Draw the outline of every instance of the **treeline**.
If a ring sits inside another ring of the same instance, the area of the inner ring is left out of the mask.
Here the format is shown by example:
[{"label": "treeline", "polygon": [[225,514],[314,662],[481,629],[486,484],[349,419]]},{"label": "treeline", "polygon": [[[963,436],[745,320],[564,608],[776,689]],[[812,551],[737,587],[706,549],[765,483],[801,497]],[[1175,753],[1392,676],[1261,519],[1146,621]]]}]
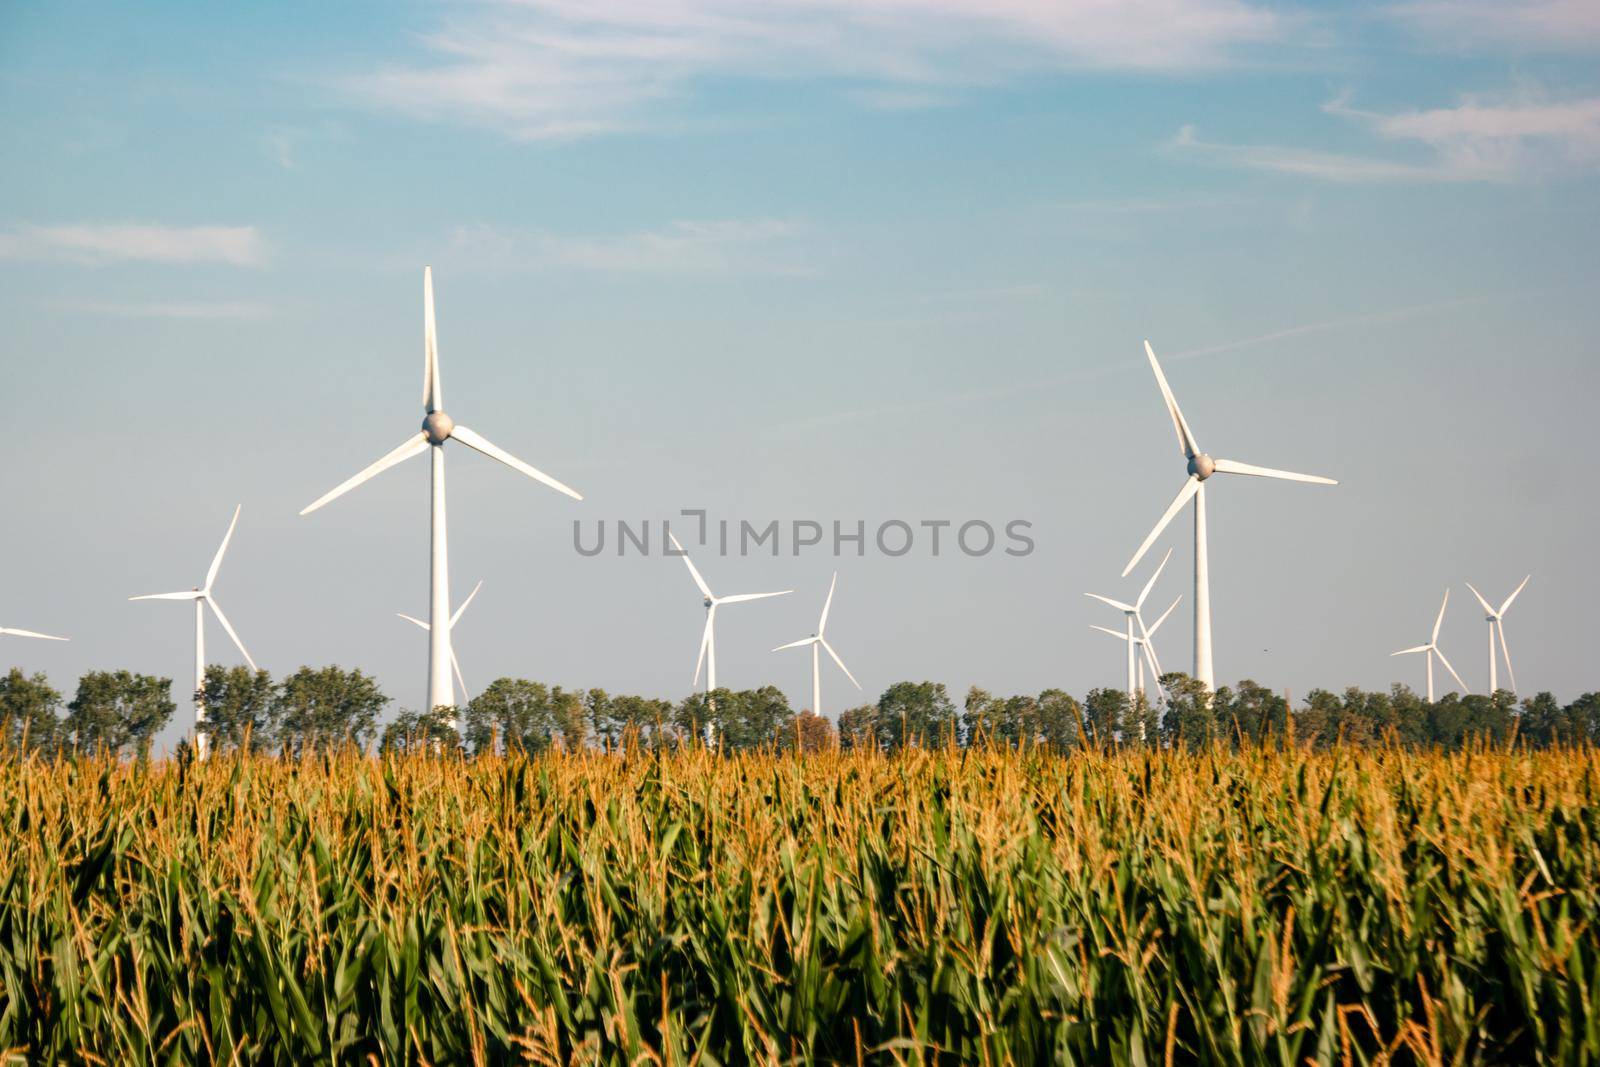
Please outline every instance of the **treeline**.
[{"label": "treeline", "polygon": [[[1292,712],[1288,697],[1248,680],[1211,692],[1181,672],[1164,676],[1167,699],[1161,707],[1117,689],[1093,689],[1081,701],[1059,688],[1032,695],[997,696],[974,686],[959,707],[941,682],[893,683],[874,703],[846,709],[835,724],[804,709],[796,712],[777,687],[695,694],[679,701],[554,686],[523,679],[499,678],[463,707],[401,712],[382,723],[389,699],[369,675],[335,666],[302,668],[282,679],[241,667],[208,667],[200,695],[207,714],[201,727],[216,751],[242,748],[290,754],[341,744],[401,751],[460,745],[469,754],[517,750],[533,753],[550,748],[668,748],[708,739],[727,751],[873,747],[890,751],[909,746],[1042,745],[1064,750],[1080,745],[1185,747],[1273,742],[1314,746],[1390,743],[1454,749],[1475,738],[1537,745],[1600,743],[1600,693],[1587,693],[1564,706],[1546,691],[1522,700],[1504,689],[1491,696],[1450,694],[1431,704],[1402,684],[1386,692],[1312,690]],[[13,752],[111,752],[143,758],[176,712],[171,679],[120,671],[93,671],[83,676],[69,701],[41,674],[28,676],[15,667],[0,682],[0,745]]]}]

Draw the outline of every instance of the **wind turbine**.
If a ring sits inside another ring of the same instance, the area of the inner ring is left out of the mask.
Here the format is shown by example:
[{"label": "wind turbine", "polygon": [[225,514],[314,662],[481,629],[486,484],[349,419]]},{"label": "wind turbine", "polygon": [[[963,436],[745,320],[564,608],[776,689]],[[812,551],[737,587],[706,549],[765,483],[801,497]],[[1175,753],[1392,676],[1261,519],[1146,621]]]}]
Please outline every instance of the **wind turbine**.
[{"label": "wind turbine", "polygon": [[[1469,692],[1467,687],[1437,645],[1439,634],[1448,603],[1449,593],[1447,588],[1428,643],[1392,653],[1391,657],[1417,653],[1426,653],[1427,661],[1427,701],[1432,704],[1435,700],[1433,660],[1436,656],[1460,687],[1463,693]],[[1493,669],[1493,635],[1491,630],[1491,673]]]},{"label": "wind turbine", "polygon": [[[462,674],[454,649],[452,639],[450,647],[450,659],[456,681],[459,685],[461,692],[461,704],[465,705],[470,699],[470,692]],[[449,626],[451,631],[477,594],[483,584],[481,579],[466,599],[450,617]],[[404,613],[397,613],[398,617],[410,622],[426,631],[430,630],[430,623]]]},{"label": "wind turbine", "polygon": [[201,695],[204,685],[204,674],[206,665],[204,631],[204,608],[208,605],[253,672],[258,668],[212,594],[213,585],[237,523],[242,505],[238,505],[226,533],[207,571],[203,585],[192,590],[130,597],[129,600],[194,600],[195,626],[195,679],[193,691],[196,724],[195,751],[198,758],[205,759],[209,750],[209,737],[197,727],[205,721],[205,707]]},{"label": "wind turbine", "polygon": [[1497,689],[1496,638],[1497,633],[1500,649],[1504,656],[1507,672],[1511,680],[1512,692],[1516,692],[1516,682],[1509,651],[1504,634],[1503,617],[1517,597],[1532,578],[1530,573],[1496,610],[1486,600],[1470,583],[1466,583],[1483,608],[1489,625],[1488,648],[1488,692],[1491,698]]},{"label": "wind turbine", "polygon": [[716,690],[715,620],[717,608],[721,605],[758,600],[788,594],[793,590],[775,592],[740,594],[717,597],[712,591],[674,535],[669,532],[668,536],[675,550],[683,559],[693,579],[703,596],[707,614],[694,677],[694,684],[698,684],[702,665],[707,669],[707,694]]},{"label": "wind turbine", "polygon": [[[1157,620],[1154,624],[1143,630],[1142,635],[1132,638],[1131,644],[1139,646],[1143,654],[1138,664],[1137,677],[1137,692],[1143,694],[1145,687],[1145,670],[1147,662],[1159,694],[1165,696],[1160,681],[1162,673],[1153,645],[1153,637],[1182,600],[1180,595]],[[1110,635],[1120,640],[1129,641],[1128,637],[1124,632],[1091,623],[1091,628]],[[1142,628],[1142,616],[1136,616]]]},{"label": "wind turbine", "polygon": [[820,676],[819,650],[825,650],[859,691],[861,687],[832,646],[825,640],[825,629],[837,580],[837,572],[835,572],[822,611],[816,632],[809,637],[778,646],[773,652],[810,645],[812,672],[812,705],[811,710],[814,715],[821,715]]},{"label": "wind turbine", "polygon": [[[1173,553],[1170,548],[1162,561],[1143,588],[1136,601],[1130,604],[1094,593],[1084,594],[1125,613],[1126,632],[1124,636],[1127,642],[1126,657],[1127,683],[1125,690],[1131,700],[1136,690],[1136,645],[1149,636],[1143,625],[1141,614],[1142,606]],[[1137,621],[1140,632],[1136,639],[1134,626]],[[1160,674],[1156,675],[1158,686]]]},{"label": "wind turbine", "polygon": [[1214,689],[1212,653],[1205,495],[1205,482],[1215,473],[1256,476],[1317,484],[1338,484],[1332,479],[1255,466],[1227,459],[1215,459],[1201,450],[1179,408],[1150,344],[1147,340],[1144,347],[1175,428],[1187,466],[1188,476],[1179,492],[1124,569],[1123,577],[1128,575],[1175,516],[1192,497],[1194,504],[1194,557],[1195,577],[1194,676],[1208,689]]},{"label": "wind turbine", "polygon": [[[459,424],[443,411],[437,348],[431,266],[424,271],[424,327],[425,366],[423,400],[425,415],[421,430],[386,455],[304,508],[299,514],[306,515],[400,462],[431,450],[431,530],[429,623],[449,618],[448,562],[444,457],[443,445],[453,439],[579,501],[581,494],[503,450],[464,425]],[[428,686],[428,709],[452,704],[450,669],[450,626],[430,626]]]}]

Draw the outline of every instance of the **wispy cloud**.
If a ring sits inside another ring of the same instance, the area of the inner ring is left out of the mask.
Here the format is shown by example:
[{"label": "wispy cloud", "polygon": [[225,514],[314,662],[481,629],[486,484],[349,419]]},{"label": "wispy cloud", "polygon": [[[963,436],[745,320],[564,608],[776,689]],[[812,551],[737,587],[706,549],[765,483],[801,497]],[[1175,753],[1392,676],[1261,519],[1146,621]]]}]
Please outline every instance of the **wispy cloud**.
[{"label": "wispy cloud", "polygon": [[203,226],[183,227],[137,224],[76,224],[51,226],[22,226],[0,232],[0,259],[67,261],[94,265],[131,261],[170,264],[218,263],[235,266],[257,266],[265,259],[265,245],[256,227]]},{"label": "wispy cloud", "polygon": [[1396,4],[1386,10],[1390,16],[1411,27],[1418,34],[1451,47],[1534,48],[1552,51],[1578,51],[1600,48],[1600,5],[1591,0],[1422,0],[1418,2]]},{"label": "wispy cloud", "polygon": [[261,304],[234,301],[173,303],[155,302],[113,303],[85,301],[71,301],[58,305],[62,310],[74,314],[120,318],[190,320],[253,320],[267,317],[270,310]]},{"label": "wispy cloud", "polygon": [[471,122],[529,140],[583,137],[643,125],[657,108],[691,99],[700,81],[728,78],[781,80],[809,77],[837,78],[870,107],[928,106],[944,99],[939,90],[994,84],[1035,73],[1060,69],[1188,70],[1226,65],[1246,47],[1283,38],[1291,18],[1243,0],[899,0],[627,0],[493,0],[456,10],[445,26],[418,38],[426,57],[339,79],[344,88],[371,104],[427,119]]},{"label": "wispy cloud", "polygon": [[1382,141],[1413,146],[1426,154],[1420,161],[1395,160],[1379,156],[1331,153],[1286,146],[1213,143],[1201,140],[1191,125],[1182,127],[1170,147],[1222,165],[1292,174],[1338,183],[1507,182],[1593,172],[1600,164],[1600,97],[1554,102],[1523,94],[1512,98],[1466,95],[1456,107],[1386,113],[1353,109],[1342,96],[1323,106],[1324,113],[1364,123]]},{"label": "wispy cloud", "polygon": [[712,273],[732,271],[787,274],[808,273],[791,241],[803,229],[794,222],[783,220],[677,221],[657,229],[600,236],[559,235],[546,233],[521,234],[487,226],[459,227],[451,235],[451,255],[494,269],[552,267],[630,273]]}]

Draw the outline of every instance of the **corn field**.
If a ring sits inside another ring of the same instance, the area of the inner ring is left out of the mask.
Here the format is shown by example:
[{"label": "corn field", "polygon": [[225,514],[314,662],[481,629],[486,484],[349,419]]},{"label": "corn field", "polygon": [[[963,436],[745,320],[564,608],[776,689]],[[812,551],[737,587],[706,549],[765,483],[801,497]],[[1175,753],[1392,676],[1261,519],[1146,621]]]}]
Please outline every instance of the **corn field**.
[{"label": "corn field", "polygon": [[623,757],[595,753],[475,759],[322,755],[295,761],[232,755],[201,764],[17,759],[0,762],[0,1048],[12,1062],[474,1064],[978,1063],[1017,1064],[1590,1063],[1600,1061],[1600,939],[1596,933],[1600,756],[1593,750],[1480,749],[1449,755],[1383,750],[1080,754],[967,750],[720,757],[701,751]]}]

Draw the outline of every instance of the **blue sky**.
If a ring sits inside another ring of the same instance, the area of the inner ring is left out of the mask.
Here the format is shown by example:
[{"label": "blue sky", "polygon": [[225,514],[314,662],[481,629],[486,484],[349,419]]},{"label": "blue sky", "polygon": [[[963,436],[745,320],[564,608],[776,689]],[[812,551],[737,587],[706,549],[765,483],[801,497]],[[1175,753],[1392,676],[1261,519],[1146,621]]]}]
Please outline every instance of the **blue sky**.
[{"label": "blue sky", "polygon": [[[1420,664],[1387,653],[1422,640],[1444,587],[1455,590],[1442,643],[1471,686],[1483,685],[1482,625],[1463,580],[1497,598],[1534,573],[1507,626],[1523,690],[1594,688],[1591,437],[1600,156],[1600,8],[1569,0],[1282,7],[1220,0],[1139,0],[1125,4],[888,0],[581,4],[531,1],[210,10],[188,6],[8,5],[0,15],[0,308],[12,447],[0,484],[10,506],[0,624],[72,634],[69,646],[7,640],[3,657],[66,682],[91,665],[188,675],[189,620],[182,608],[122,598],[197,582],[236,502],[245,508],[218,595],[258,661],[276,671],[329,660],[374,670],[400,705],[422,699],[423,639],[390,613],[426,609],[426,464],[403,467],[305,520],[297,509],[404,438],[418,420],[421,265],[435,266],[444,386],[455,416],[587,494],[575,505],[459,448],[450,456],[452,569],[457,595],[486,580],[456,644],[475,686],[503,673],[677,697],[688,691],[701,613],[680,563],[574,553],[571,521],[658,518],[695,506],[732,520],[1028,519],[1038,547],[1030,557],[701,558],[714,586],[798,590],[724,622],[721,680],[808,695],[806,664],[765,650],[809,631],[835,564],[841,585],[829,634],[870,694],[905,676],[1008,692],[1118,684],[1120,651],[1088,624],[1113,623],[1082,592],[1127,593],[1117,572],[1181,482],[1182,468],[1139,342],[1152,339],[1200,441],[1217,454],[1341,478],[1335,490],[1237,480],[1211,495],[1217,672],[1289,688],[1420,680]],[[1156,597],[1188,594],[1188,540],[1176,529],[1174,561]],[[1185,608],[1162,634],[1165,663],[1185,665],[1191,628]],[[837,675],[824,682],[831,711],[850,698]]]}]

